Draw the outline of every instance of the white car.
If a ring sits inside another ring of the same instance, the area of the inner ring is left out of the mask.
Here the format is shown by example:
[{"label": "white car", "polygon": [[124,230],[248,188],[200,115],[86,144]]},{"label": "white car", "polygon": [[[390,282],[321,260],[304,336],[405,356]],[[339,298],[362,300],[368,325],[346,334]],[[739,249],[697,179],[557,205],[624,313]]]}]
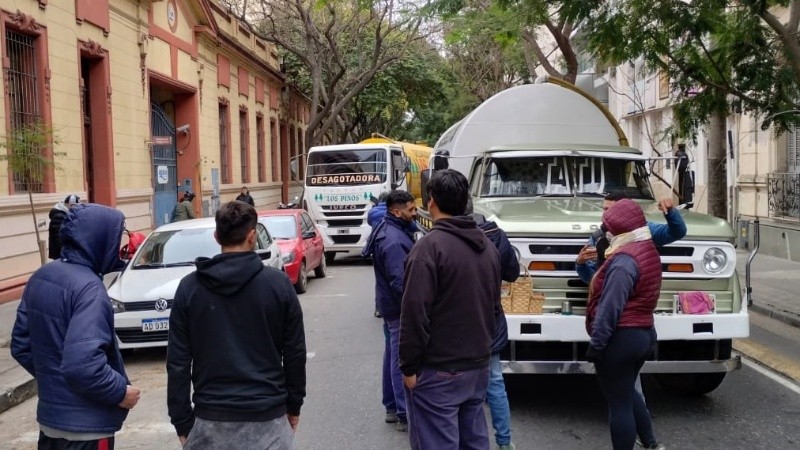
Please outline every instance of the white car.
[{"label": "white car", "polygon": [[[214,237],[215,225],[214,218],[202,218],[163,225],[151,233],[141,245],[123,271],[107,278],[108,292],[115,315],[115,331],[120,349],[166,346],[171,305],[178,285],[182,278],[195,270],[194,260],[199,257],[212,257],[222,252]],[[260,254],[264,265],[283,270],[282,256],[278,247],[263,224],[258,223],[256,252]]]}]

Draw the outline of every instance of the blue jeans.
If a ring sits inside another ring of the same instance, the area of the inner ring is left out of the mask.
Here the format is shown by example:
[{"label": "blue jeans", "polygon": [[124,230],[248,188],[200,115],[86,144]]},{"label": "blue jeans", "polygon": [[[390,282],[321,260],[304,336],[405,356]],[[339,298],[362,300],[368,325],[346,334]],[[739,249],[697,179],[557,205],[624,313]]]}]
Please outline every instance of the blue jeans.
[{"label": "blue jeans", "polygon": [[510,409],[505,387],[500,360],[500,353],[491,355],[490,364],[490,375],[487,389],[486,402],[488,403],[491,415],[492,424],[495,431],[495,440],[498,446],[509,445],[511,442],[511,418]]},{"label": "blue jeans", "polygon": [[422,368],[417,376],[417,385],[412,389],[407,389],[409,413],[409,437],[412,450],[489,450],[489,440],[483,406],[486,396],[486,390],[489,377],[489,367],[485,368],[455,372],[440,371]]},{"label": "blue jeans", "polygon": [[387,376],[391,383],[398,417],[401,422],[407,422],[406,405],[406,400],[402,374],[400,369],[399,350],[400,318],[393,320],[385,320],[389,333],[390,346],[389,344],[390,369],[388,374],[384,373],[384,382],[386,382]]},{"label": "blue jeans", "polygon": [[385,342],[382,369],[382,402],[385,408],[386,412],[396,413],[397,409],[395,399],[390,372],[391,374],[391,357],[390,336],[388,326],[384,321],[383,327]]}]

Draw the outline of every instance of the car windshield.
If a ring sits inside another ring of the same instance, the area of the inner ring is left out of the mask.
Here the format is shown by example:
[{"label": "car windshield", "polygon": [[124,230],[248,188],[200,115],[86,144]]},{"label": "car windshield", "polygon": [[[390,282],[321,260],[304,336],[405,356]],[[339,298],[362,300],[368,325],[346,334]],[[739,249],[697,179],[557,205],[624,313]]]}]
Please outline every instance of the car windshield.
[{"label": "car windshield", "polygon": [[261,217],[260,221],[265,224],[269,232],[273,237],[275,239],[295,239],[297,236],[297,228],[295,218],[294,216],[272,216],[268,217]]},{"label": "car windshield", "polygon": [[138,269],[187,265],[194,264],[195,259],[199,257],[212,257],[220,253],[221,249],[214,237],[214,228],[203,228],[201,229],[188,229],[171,231],[155,232],[145,241],[132,264],[132,269]]},{"label": "car windshield", "polygon": [[640,199],[652,199],[653,197],[643,162],[639,161],[593,157],[526,157],[522,158],[492,158],[485,164],[481,189],[481,197],[524,197],[601,196],[614,192],[622,192],[627,198]]},{"label": "car windshield", "polygon": [[385,149],[368,149],[348,150],[344,149],[333,151],[321,151],[313,152],[308,155],[307,177],[306,184],[310,186],[339,185],[357,185],[381,183],[385,182],[387,171],[387,158]]}]

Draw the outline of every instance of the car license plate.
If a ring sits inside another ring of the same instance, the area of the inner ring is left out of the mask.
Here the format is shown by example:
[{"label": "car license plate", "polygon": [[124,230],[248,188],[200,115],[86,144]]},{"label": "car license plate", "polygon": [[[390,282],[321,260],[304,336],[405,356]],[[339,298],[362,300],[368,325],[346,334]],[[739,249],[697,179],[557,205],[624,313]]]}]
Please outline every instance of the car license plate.
[{"label": "car license plate", "polygon": [[142,331],[146,332],[165,331],[169,329],[169,318],[160,318],[158,319],[146,319],[142,320]]},{"label": "car license plate", "polygon": [[350,234],[350,229],[344,228],[340,228],[342,229],[338,229],[337,232],[339,234]]}]

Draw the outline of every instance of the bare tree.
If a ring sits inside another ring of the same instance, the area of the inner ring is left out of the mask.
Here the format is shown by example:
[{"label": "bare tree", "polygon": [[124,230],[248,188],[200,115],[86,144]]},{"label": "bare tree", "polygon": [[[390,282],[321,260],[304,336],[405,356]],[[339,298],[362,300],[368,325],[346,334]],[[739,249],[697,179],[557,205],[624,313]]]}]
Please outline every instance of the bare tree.
[{"label": "bare tree", "polygon": [[310,146],[320,143],[338,132],[348,134],[342,113],[356,95],[368,85],[377,72],[402,57],[412,42],[424,38],[418,33],[421,21],[420,16],[414,13],[415,2],[411,0],[352,0],[348,2],[319,0],[222,0],[231,13],[248,26],[253,33],[276,46],[299,63],[308,79],[308,88],[312,106],[305,142]]}]

